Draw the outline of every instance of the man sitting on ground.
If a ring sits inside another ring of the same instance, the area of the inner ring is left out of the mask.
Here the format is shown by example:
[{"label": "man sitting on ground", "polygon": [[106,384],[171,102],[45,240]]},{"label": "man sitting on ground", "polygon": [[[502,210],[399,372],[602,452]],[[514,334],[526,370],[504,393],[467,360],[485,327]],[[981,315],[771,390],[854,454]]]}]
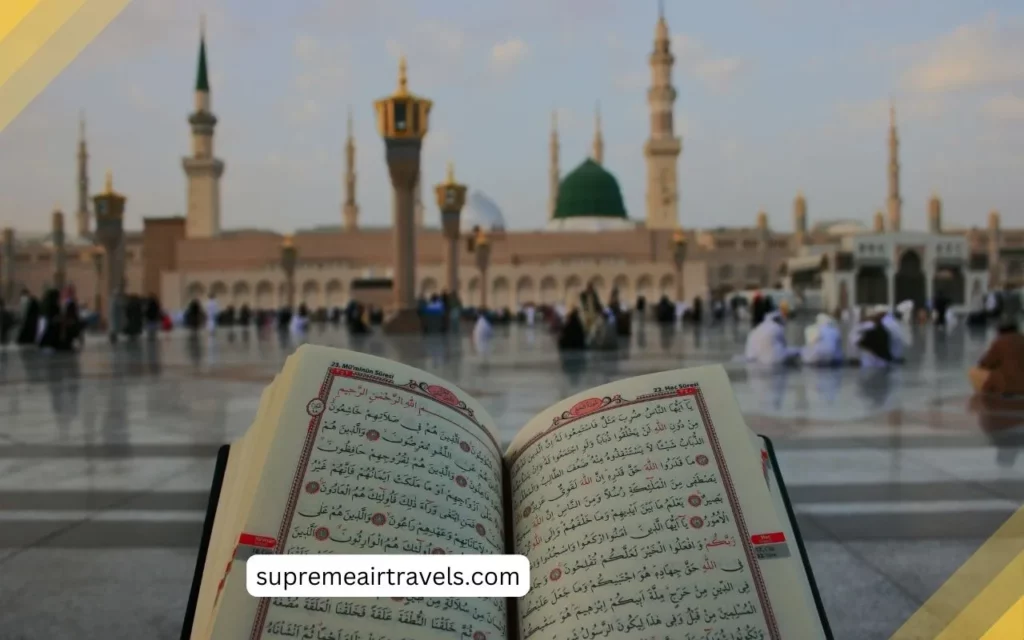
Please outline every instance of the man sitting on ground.
[{"label": "man sitting on ground", "polygon": [[763,321],[748,334],[745,351],[745,359],[749,362],[772,366],[779,365],[791,365],[798,361],[801,349],[788,347],[785,336],[784,317],[782,313],[774,311],[766,314]]},{"label": "man sitting on ground", "polygon": [[1015,319],[1007,318],[1000,325],[998,334],[976,366],[970,369],[969,378],[976,393],[1011,395],[1024,395],[1024,337],[1020,332]]}]

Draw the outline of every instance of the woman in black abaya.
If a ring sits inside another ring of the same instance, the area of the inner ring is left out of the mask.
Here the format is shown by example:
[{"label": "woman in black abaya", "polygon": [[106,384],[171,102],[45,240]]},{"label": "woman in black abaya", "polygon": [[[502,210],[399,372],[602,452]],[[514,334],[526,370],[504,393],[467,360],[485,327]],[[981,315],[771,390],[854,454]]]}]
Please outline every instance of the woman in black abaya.
[{"label": "woman in black abaya", "polygon": [[40,316],[40,306],[38,301],[35,297],[31,296],[27,290],[23,290],[21,295],[20,324],[17,340],[17,344],[21,346],[31,345],[36,343],[38,332],[38,327]]},{"label": "woman in black abaya", "polygon": [[578,310],[573,309],[567,317],[565,323],[561,329],[558,341],[558,348],[561,350],[580,350],[585,349],[586,343],[585,331]]},{"label": "woman in black abaya", "polygon": [[43,299],[41,313],[44,324],[42,333],[39,340],[39,346],[43,348],[53,349],[57,349],[59,345],[61,305],[60,304],[60,295],[58,289],[51,289],[46,292]]}]

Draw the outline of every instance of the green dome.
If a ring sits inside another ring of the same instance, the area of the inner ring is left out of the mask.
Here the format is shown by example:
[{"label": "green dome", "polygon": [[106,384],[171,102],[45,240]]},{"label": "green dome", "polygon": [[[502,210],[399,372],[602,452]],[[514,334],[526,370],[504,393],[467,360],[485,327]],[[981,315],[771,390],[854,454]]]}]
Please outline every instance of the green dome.
[{"label": "green dome", "polygon": [[559,188],[554,218],[560,219],[580,217],[628,218],[618,183],[614,176],[592,160],[588,158],[562,180]]}]

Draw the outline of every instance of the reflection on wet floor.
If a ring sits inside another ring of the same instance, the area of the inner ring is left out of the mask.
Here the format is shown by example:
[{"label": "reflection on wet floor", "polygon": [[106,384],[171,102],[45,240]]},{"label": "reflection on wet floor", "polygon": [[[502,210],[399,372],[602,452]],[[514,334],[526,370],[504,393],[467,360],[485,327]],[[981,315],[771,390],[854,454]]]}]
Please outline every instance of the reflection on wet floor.
[{"label": "reflection on wet floor", "polygon": [[[500,328],[486,351],[475,350],[467,336],[390,338],[375,334],[352,339],[336,330],[314,328],[306,340],[377,354],[424,368],[457,384],[484,404],[507,441],[534,413],[572,393],[618,378],[700,364],[725,363],[749,426],[774,440],[837,638],[887,638],[1024,500],[1024,401],[972,398],[965,371],[981,354],[991,336],[958,328],[945,332],[918,327],[905,366],[889,371],[810,369],[771,371],[730,362],[742,349],[746,328],[729,326],[669,331],[650,324],[638,326],[628,345],[616,352],[559,354],[544,329]],[[19,637],[173,638],[178,635],[217,445],[243,433],[254,416],[261,391],[296,345],[294,340],[236,332],[215,337],[177,335],[113,347],[96,339],[78,356],[11,350],[0,352],[0,576],[0,629]]]}]

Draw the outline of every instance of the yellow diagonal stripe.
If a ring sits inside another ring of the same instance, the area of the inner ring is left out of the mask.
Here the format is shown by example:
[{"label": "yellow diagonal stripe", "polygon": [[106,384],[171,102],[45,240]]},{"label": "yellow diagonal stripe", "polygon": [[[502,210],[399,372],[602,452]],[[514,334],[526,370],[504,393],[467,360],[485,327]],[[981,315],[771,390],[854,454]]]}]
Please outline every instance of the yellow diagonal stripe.
[{"label": "yellow diagonal stripe", "polygon": [[[126,7],[130,0],[40,0],[0,43],[0,132]],[[0,0],[4,4],[11,0]]]},{"label": "yellow diagonal stripe", "polygon": [[0,5],[0,41],[2,41],[13,29],[35,6],[39,4],[40,0],[5,0]]},{"label": "yellow diagonal stripe", "polygon": [[980,638],[1010,610],[1012,605],[1024,596],[1024,509],[1021,509],[1002,525],[948,581],[892,636],[892,640],[974,640]]},{"label": "yellow diagonal stripe", "polygon": [[[968,638],[981,638],[1000,620],[1000,616],[1013,608],[1014,604],[1024,596],[1024,553],[1021,553],[999,573],[943,631],[935,640],[962,640]],[[1024,639],[1024,634],[1019,634],[1015,640]]]},{"label": "yellow diagonal stripe", "polygon": [[1024,597],[1022,597],[1014,606],[1003,615],[1000,619],[980,640],[1019,640],[1024,637]]},{"label": "yellow diagonal stripe", "polygon": [[69,19],[84,5],[86,0],[41,0],[34,9],[18,23],[0,43],[0,86],[6,83],[14,73],[24,66]]}]

